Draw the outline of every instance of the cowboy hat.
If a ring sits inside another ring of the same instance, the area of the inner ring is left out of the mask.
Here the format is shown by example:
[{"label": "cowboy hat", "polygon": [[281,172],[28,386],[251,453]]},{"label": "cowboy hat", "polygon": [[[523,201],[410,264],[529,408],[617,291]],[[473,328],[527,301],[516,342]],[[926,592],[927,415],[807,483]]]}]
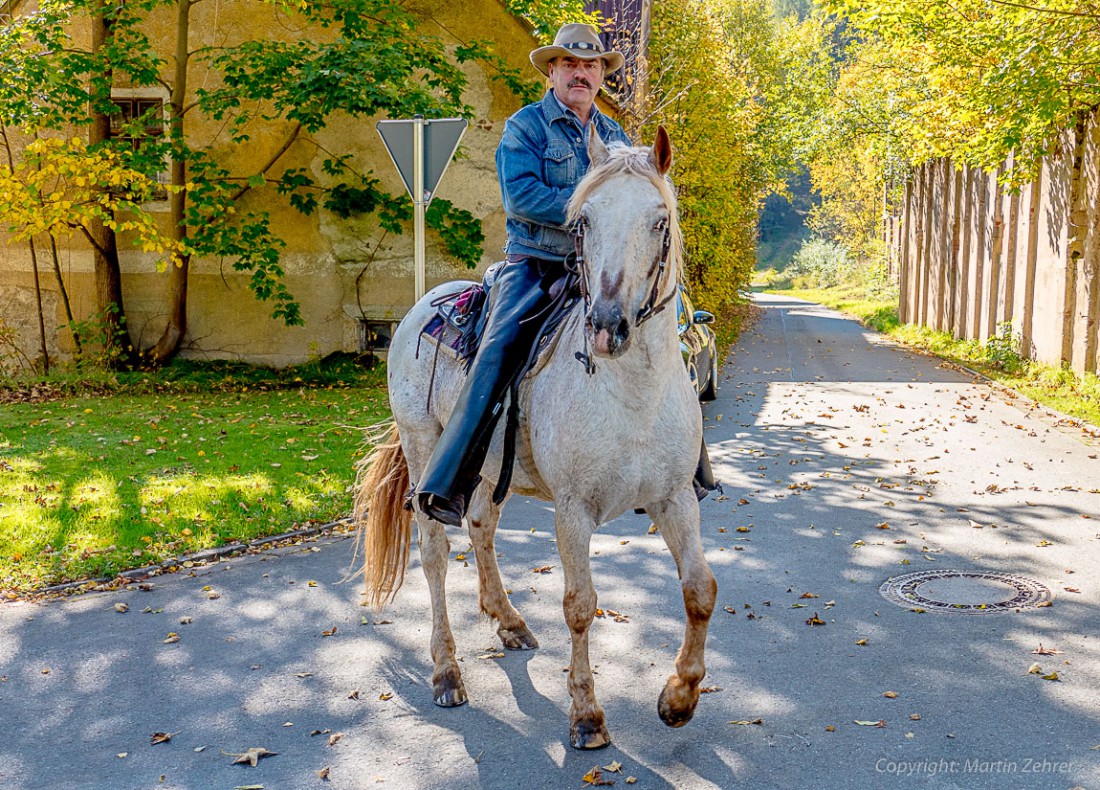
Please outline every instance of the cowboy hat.
[{"label": "cowboy hat", "polygon": [[623,66],[624,58],[621,52],[605,50],[602,42],[595,28],[589,24],[572,23],[563,25],[558,31],[553,44],[536,49],[530,53],[530,61],[542,73],[548,76],[548,65],[551,60],[558,57],[573,57],[584,60],[602,58],[605,62],[606,73],[613,73]]}]

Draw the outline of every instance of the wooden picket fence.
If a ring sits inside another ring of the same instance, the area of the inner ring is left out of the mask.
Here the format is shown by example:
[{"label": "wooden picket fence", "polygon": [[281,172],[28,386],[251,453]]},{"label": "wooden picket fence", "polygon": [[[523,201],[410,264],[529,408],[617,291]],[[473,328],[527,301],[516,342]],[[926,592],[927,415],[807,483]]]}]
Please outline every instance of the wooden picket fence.
[{"label": "wooden picket fence", "polygon": [[1005,189],[998,181],[1011,159],[994,173],[955,164],[945,158],[918,166],[905,190],[902,206],[890,228],[891,258],[900,265],[900,320],[952,333],[956,337],[983,341],[1007,329],[1020,340],[1020,356],[1056,365],[1064,364],[1079,372],[1097,372],[1100,341],[1100,110],[1081,114],[1075,126],[1060,133],[1054,151],[1043,159],[1038,177],[1015,192]]}]

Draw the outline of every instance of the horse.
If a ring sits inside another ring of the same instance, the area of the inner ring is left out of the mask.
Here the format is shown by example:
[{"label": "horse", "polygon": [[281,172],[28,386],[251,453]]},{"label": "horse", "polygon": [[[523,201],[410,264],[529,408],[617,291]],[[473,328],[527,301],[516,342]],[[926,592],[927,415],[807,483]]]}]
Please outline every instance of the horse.
[{"label": "horse", "polygon": [[[701,548],[699,504],[692,483],[702,437],[701,409],[679,351],[675,311],[661,309],[675,298],[682,266],[682,240],[669,173],[673,155],[667,133],[661,126],[652,147],[606,146],[593,131],[588,142],[591,165],[568,205],[569,220],[578,230],[578,263],[582,296],[563,320],[555,340],[519,386],[515,469],[507,492],[555,502],[554,528],[564,579],[563,610],[573,643],[568,677],[571,746],[591,750],[611,743],[603,710],[596,697],[589,657],[589,630],[598,606],[588,554],[594,529],[632,508],[644,510],[658,527],[677,565],[686,615],[685,635],[674,668],[658,698],[658,715],[668,727],[681,727],[694,716],[705,671],[704,645],[718,587]],[[419,300],[396,328],[388,352],[388,383],[393,420],[371,454],[361,462],[353,516],[363,535],[367,597],[377,608],[392,600],[404,578],[415,516],[432,609],[433,698],[437,705],[451,708],[467,701],[447,614],[445,580],[450,548],[444,525],[406,507],[407,496],[449,417],[465,377],[465,364],[448,354],[420,353],[421,334],[440,297],[472,283],[438,285]],[[537,649],[538,642],[506,594],[497,565],[494,537],[505,501],[495,505],[492,493],[503,450],[501,419],[466,517],[476,559],[480,610],[495,621],[505,649]]]}]

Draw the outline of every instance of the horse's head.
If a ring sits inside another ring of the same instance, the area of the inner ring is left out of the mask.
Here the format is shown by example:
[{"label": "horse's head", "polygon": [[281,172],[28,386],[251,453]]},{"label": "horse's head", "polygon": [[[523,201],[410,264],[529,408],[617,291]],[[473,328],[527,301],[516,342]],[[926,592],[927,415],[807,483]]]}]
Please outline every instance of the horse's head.
[{"label": "horse's head", "polygon": [[628,348],[634,328],[661,309],[675,292],[681,241],[676,215],[675,196],[666,175],[672,164],[672,150],[666,130],[659,126],[653,148],[616,146],[606,147],[593,128],[589,140],[590,170],[578,186],[569,206],[569,219],[576,224],[589,302],[585,329],[596,355],[616,358]]}]

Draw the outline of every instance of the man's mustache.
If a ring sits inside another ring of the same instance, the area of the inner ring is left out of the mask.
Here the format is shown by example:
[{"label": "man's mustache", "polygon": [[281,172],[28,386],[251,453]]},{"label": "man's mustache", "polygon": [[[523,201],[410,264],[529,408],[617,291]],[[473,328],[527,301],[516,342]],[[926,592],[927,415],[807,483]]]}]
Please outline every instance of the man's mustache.
[{"label": "man's mustache", "polygon": [[584,87],[591,90],[592,86],[586,79],[582,78],[575,78],[569,82],[567,86],[569,88],[580,86]]}]

